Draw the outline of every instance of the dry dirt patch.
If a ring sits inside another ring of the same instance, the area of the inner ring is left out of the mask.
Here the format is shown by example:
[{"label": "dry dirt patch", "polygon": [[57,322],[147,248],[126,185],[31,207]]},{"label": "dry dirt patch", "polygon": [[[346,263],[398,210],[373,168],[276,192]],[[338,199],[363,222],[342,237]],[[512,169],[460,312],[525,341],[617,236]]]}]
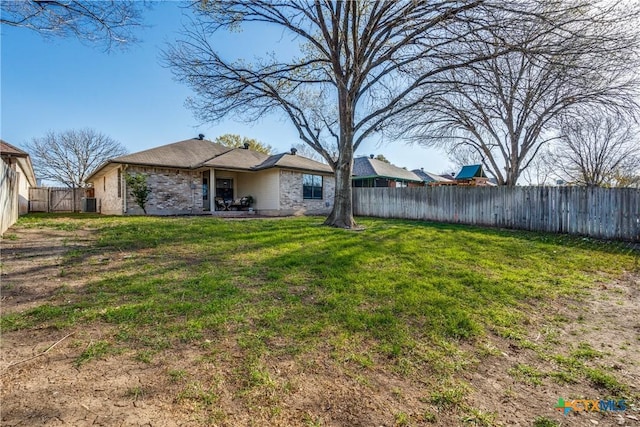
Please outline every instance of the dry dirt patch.
[{"label": "dry dirt patch", "polygon": [[[483,425],[530,426],[540,416],[564,426],[591,426],[640,425],[638,406],[633,406],[623,413],[562,415],[553,408],[559,397],[599,399],[607,393],[581,377],[572,384],[560,384],[547,374],[559,368],[547,355],[566,355],[585,342],[602,354],[588,363],[610,370],[636,397],[640,392],[640,275],[629,273],[616,282],[604,282],[587,295],[549,302],[532,312],[526,340],[544,347],[544,352],[489,333],[483,343],[461,345],[474,361],[458,379],[468,382],[471,392],[462,406],[442,408],[430,401],[431,387],[389,370],[358,367],[335,359],[329,346],[299,356],[270,356],[259,361],[259,369],[270,375],[255,387],[248,387],[242,372],[247,369],[243,351],[229,334],[190,344],[178,344],[155,354],[152,360],[143,360],[134,351],[109,352],[84,364],[77,364],[79,356],[97,343],[112,340],[115,332],[110,325],[96,324],[65,329],[28,329],[3,334],[0,364],[2,426],[63,425],[119,425],[181,426],[224,425],[235,426],[258,425],[304,426]],[[20,312],[50,301],[63,302],[66,288],[81,287],[97,277],[113,272],[130,254],[91,249],[95,236],[90,230],[67,231],[14,227],[10,232],[11,238],[2,240],[2,314]],[[532,384],[514,376],[513,368],[526,365],[542,373],[539,384]],[[80,252],[85,269],[65,271],[65,262]]]},{"label": "dry dirt patch", "polygon": [[[629,273],[619,280],[602,284],[577,300],[564,299],[553,302],[538,315],[532,315],[533,323],[529,329],[528,339],[535,344],[550,340],[549,351],[536,351],[515,345],[513,341],[494,336],[489,339],[495,347],[497,355],[486,357],[467,378],[475,390],[471,399],[475,406],[499,413],[498,419],[508,426],[530,426],[536,417],[541,416],[555,420],[561,426],[598,426],[640,425],[640,417],[637,397],[640,393],[640,275]],[[552,377],[543,375],[540,379],[541,384],[533,384],[516,378],[508,372],[518,366],[529,366],[544,374],[563,370],[555,360],[543,360],[544,355],[555,355],[568,356],[582,345],[592,348],[602,354],[585,363],[586,367],[598,367],[613,375],[629,388],[629,394],[636,396],[626,411],[617,413],[574,413],[564,416],[554,408],[559,399],[606,399],[609,392],[582,378],[575,383],[563,384]]]}]

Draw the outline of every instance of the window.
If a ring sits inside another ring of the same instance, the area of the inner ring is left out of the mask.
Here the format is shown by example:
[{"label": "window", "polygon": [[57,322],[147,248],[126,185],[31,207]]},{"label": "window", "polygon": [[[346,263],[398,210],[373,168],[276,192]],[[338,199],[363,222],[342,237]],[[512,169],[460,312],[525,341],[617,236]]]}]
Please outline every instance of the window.
[{"label": "window", "polygon": [[323,181],[322,176],[316,175],[303,174],[303,199],[317,199],[321,200],[323,197],[322,193]]}]

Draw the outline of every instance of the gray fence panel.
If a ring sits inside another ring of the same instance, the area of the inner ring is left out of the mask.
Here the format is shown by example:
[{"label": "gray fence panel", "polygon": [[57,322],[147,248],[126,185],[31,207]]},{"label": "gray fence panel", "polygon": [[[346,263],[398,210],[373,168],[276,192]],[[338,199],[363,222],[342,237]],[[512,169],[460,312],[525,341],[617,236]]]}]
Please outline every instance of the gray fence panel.
[{"label": "gray fence panel", "polygon": [[441,186],[436,187],[384,188],[353,188],[354,214],[361,216],[412,219],[490,226],[528,230],[576,234],[599,238],[640,241],[640,189],[620,188],[552,187],[477,187]]}]

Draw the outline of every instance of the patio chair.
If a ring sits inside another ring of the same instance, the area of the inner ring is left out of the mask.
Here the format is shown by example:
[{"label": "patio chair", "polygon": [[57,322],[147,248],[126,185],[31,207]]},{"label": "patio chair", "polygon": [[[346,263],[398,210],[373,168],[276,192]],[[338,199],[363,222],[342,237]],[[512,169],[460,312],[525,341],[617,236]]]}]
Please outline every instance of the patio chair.
[{"label": "patio chair", "polygon": [[221,211],[219,210],[225,211],[223,210],[228,210],[228,206],[227,205],[221,197],[216,197],[215,200],[216,211],[217,210]]}]

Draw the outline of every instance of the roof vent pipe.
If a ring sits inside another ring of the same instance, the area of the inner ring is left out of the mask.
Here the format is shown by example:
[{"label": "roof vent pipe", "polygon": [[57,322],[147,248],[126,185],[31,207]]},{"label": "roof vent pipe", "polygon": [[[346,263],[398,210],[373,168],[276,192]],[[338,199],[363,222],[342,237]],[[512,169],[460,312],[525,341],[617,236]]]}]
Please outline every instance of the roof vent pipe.
[{"label": "roof vent pipe", "polygon": [[205,136],[204,134],[199,134],[198,137],[199,140],[203,140]]},{"label": "roof vent pipe", "polygon": [[243,148],[246,150],[248,150],[250,145],[248,142],[246,142],[243,144]]},{"label": "roof vent pipe", "polygon": [[297,151],[297,149],[295,148],[291,148],[290,152],[292,156],[293,155],[296,155]]}]

